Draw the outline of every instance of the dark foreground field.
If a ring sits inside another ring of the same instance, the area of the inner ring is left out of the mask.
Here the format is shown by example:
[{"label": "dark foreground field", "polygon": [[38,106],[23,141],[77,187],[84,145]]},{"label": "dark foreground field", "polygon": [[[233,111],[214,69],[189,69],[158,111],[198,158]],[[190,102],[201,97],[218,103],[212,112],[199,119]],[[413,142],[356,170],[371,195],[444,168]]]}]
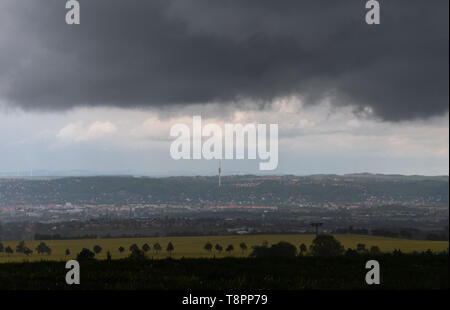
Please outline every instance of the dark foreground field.
[{"label": "dark foreground field", "polygon": [[381,276],[381,284],[369,286],[365,282],[365,262],[373,257],[353,257],[324,258],[310,257],[301,257],[293,259],[262,259],[240,258],[204,259],[170,259],[133,261],[129,259],[106,261],[81,262],[81,284],[69,286],[65,282],[65,262],[0,263],[0,289],[72,289],[153,289],[162,290],[209,289],[222,290],[267,289],[372,289],[376,288],[387,289],[449,289],[448,255],[384,255],[376,258],[380,262]]}]

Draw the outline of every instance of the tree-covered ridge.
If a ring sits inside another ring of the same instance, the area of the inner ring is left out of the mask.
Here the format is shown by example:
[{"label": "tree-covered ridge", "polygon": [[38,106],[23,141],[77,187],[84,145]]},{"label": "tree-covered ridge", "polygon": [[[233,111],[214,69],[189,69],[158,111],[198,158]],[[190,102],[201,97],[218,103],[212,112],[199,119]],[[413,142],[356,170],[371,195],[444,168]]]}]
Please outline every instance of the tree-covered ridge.
[{"label": "tree-covered ridge", "polygon": [[38,289],[42,290],[129,289],[184,290],[188,288],[194,290],[272,290],[281,289],[290,290],[313,289],[382,289],[386,290],[399,289],[448,289],[448,255],[389,255],[375,256],[382,267],[382,285],[375,287],[367,285],[364,280],[367,271],[364,267],[369,257],[363,255],[332,257],[261,258],[236,258],[232,257],[217,259],[212,258],[198,259],[181,259],[139,260],[137,264],[135,259],[107,260],[97,260],[81,262],[81,285],[67,285],[64,279],[65,271],[65,262],[54,262],[14,263],[0,264],[0,277],[6,281],[0,281],[0,289],[15,290]]}]

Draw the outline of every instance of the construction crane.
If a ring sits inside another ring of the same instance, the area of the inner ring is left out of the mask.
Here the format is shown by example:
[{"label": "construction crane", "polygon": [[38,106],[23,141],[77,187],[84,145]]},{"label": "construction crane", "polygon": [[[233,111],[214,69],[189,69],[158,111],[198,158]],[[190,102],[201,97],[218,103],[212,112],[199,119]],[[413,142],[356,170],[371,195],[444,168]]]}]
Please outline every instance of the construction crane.
[{"label": "construction crane", "polygon": [[316,238],[318,235],[318,231],[319,227],[323,225],[323,223],[319,223],[318,222],[314,223],[309,224],[314,227],[316,232]]}]

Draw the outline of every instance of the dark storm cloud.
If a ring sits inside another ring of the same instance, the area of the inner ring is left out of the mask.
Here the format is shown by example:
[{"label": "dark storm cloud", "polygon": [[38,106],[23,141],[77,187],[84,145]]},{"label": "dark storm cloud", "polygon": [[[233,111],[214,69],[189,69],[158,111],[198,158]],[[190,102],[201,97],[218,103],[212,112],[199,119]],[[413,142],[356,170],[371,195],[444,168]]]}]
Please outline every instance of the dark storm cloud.
[{"label": "dark storm cloud", "polygon": [[81,26],[69,26],[64,23],[64,0],[30,1],[3,0],[0,7],[0,98],[26,109],[47,110],[62,110],[81,105],[110,105],[127,107],[219,102],[227,103],[242,99],[252,99],[264,104],[278,97],[299,95],[310,105],[325,97],[331,97],[334,104],[351,104],[361,107],[371,107],[377,115],[386,120],[398,120],[432,116],[448,111],[448,0],[381,1],[381,25],[369,26],[364,23],[365,1],[359,0],[340,1],[210,0],[179,0],[147,1],[135,0],[81,1]]}]

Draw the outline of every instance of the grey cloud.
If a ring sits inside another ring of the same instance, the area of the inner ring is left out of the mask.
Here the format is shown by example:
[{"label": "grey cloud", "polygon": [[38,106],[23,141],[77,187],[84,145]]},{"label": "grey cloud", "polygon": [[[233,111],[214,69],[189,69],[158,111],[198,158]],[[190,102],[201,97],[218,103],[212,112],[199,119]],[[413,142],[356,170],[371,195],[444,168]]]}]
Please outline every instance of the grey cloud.
[{"label": "grey cloud", "polygon": [[78,106],[160,107],[215,102],[226,104],[244,99],[254,100],[263,106],[278,97],[299,95],[310,105],[325,97],[330,97],[335,105],[351,104],[361,108],[370,107],[382,119],[392,121],[427,117],[448,112],[448,1],[402,0],[381,2],[382,14],[381,26],[369,26],[364,23],[365,1],[355,0],[344,1],[204,0],[155,0],[151,1],[129,0],[81,0],[81,26],[67,26],[64,22],[64,1],[53,0],[28,2],[3,0],[0,13],[0,97],[11,104],[33,110],[63,110]]}]

